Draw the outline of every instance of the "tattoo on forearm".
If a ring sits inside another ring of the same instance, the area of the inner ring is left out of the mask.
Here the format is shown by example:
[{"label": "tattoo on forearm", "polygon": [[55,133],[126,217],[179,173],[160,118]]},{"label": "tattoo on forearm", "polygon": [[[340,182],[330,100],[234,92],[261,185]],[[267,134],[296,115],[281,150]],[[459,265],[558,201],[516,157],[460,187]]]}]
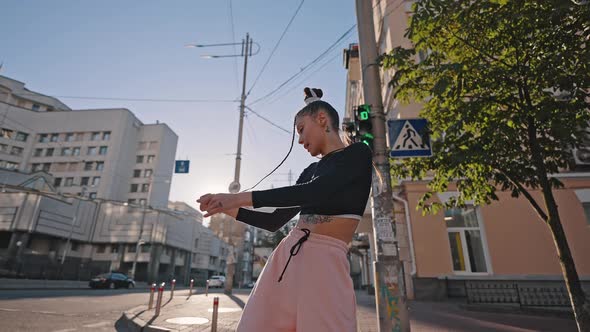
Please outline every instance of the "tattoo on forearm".
[{"label": "tattoo on forearm", "polygon": [[317,224],[330,222],[334,219],[333,218],[332,216],[322,215],[316,215],[310,214],[312,215],[300,215],[300,219],[303,223],[310,224]]}]

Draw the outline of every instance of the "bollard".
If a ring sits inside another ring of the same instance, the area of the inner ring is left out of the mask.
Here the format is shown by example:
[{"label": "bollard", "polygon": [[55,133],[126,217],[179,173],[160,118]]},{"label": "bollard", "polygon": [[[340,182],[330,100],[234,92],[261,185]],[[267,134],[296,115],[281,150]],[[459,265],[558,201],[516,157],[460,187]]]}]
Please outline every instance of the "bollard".
[{"label": "bollard", "polygon": [[176,281],[177,280],[173,279],[171,285],[171,292],[170,299],[172,299],[174,294],[175,287]]},{"label": "bollard", "polygon": [[205,295],[208,296],[209,281],[208,279],[206,282],[206,286]]},{"label": "bollard", "polygon": [[211,328],[211,332],[216,332],[217,330],[218,309],[219,301],[219,297],[214,297],[213,308],[212,321]]},{"label": "bollard", "polygon": [[165,283],[162,283],[159,288],[158,293],[157,301],[156,306],[155,316],[157,316],[159,315],[161,306]]},{"label": "bollard", "polygon": [[194,279],[191,279],[190,281],[189,296],[189,298],[192,294],[194,282]]},{"label": "bollard", "polygon": [[153,303],[154,293],[156,288],[156,284],[154,282],[150,288],[150,295],[148,307],[148,310],[151,310],[153,307]]}]

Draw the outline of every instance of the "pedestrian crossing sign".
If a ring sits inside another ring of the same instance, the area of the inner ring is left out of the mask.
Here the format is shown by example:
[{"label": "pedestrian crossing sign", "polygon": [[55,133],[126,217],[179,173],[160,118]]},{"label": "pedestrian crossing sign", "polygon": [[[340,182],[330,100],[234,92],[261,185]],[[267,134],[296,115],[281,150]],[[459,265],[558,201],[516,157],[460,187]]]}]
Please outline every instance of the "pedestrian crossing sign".
[{"label": "pedestrian crossing sign", "polygon": [[432,152],[430,139],[427,128],[427,123],[426,119],[400,119],[396,120],[388,120],[388,127],[390,151],[390,157],[395,158],[422,157],[428,157],[432,156]]}]

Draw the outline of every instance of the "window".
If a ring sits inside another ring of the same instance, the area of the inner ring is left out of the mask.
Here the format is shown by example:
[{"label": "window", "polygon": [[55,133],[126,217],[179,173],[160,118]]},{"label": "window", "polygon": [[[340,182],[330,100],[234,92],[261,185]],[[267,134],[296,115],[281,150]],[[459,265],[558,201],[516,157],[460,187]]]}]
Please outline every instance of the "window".
[{"label": "window", "polygon": [[128,204],[136,204],[136,199],[128,199]]},{"label": "window", "polygon": [[9,129],[2,128],[1,131],[0,136],[7,139],[11,139],[13,135],[13,131]]},{"label": "window", "polygon": [[131,184],[130,188],[130,192],[133,193],[138,192],[138,184]]},{"label": "window", "polygon": [[147,199],[139,199],[139,205],[142,206],[146,206],[147,201],[145,200]]},{"label": "window", "polygon": [[107,132],[103,132],[103,140],[109,140],[111,135],[111,132],[109,131]]},{"label": "window", "polygon": [[71,251],[78,251],[79,247],[79,243],[75,241],[72,241],[71,244]]},{"label": "window", "polygon": [[16,142],[17,141],[27,142],[26,141],[28,137],[28,134],[21,132],[17,132],[17,134],[15,138]]},{"label": "window", "polygon": [[31,109],[34,111],[37,111],[37,113],[40,109],[40,105],[38,104],[33,104]]},{"label": "window", "polygon": [[51,163],[43,163],[42,168],[43,171],[48,172],[49,172],[51,167]]},{"label": "window", "polygon": [[146,253],[150,252],[151,246],[150,244],[145,244],[141,246],[141,251],[142,253]]},{"label": "window", "polygon": [[0,144],[0,151],[7,153],[9,152],[9,146],[5,144]]},{"label": "window", "polygon": [[80,147],[74,147],[72,150],[72,155],[75,156],[79,156],[80,154],[80,149],[81,151]]},{"label": "window", "polygon": [[100,132],[93,132],[91,136],[91,139],[92,141],[96,141],[100,140],[101,134],[100,136]]},{"label": "window", "polygon": [[98,186],[100,182],[100,177],[93,177],[92,182],[92,186],[95,187],[93,186]]},{"label": "window", "polygon": [[[6,161],[5,164],[5,168],[8,169],[17,169],[19,167],[19,163],[12,162],[8,161]],[[2,167],[1,165],[0,167]]]},{"label": "window", "polygon": [[147,163],[152,163],[154,160],[155,159],[155,155],[149,155],[147,159]]},{"label": "window", "polygon": [[136,251],[136,245],[134,244],[130,244],[128,247],[128,248],[127,252],[131,253],[135,253]]},{"label": "window", "polygon": [[62,179],[63,178],[55,178],[54,181],[54,185],[55,187],[59,187],[61,185]]},{"label": "window", "polygon": [[33,172],[40,171],[42,166],[41,164],[37,163],[33,163],[31,167],[31,171]]},{"label": "window", "polygon": [[153,170],[151,169],[146,169],[144,173],[144,177],[147,178],[151,177],[153,172]]},{"label": "window", "polygon": [[99,154],[102,155],[106,155],[107,153],[107,146],[101,146],[99,150]]},{"label": "window", "polygon": [[141,170],[137,169],[135,171],[134,169],[133,176],[135,178],[139,178],[141,175]]},{"label": "window", "polygon": [[452,257],[453,269],[456,272],[487,272],[486,256],[478,218],[478,213],[475,207],[471,206],[464,208],[458,208],[450,209],[445,211],[445,218]]},{"label": "window", "polygon": [[69,177],[65,178],[65,185],[63,186],[67,187],[71,187],[73,184],[73,182],[74,178],[72,177]]},{"label": "window", "polygon": [[49,157],[53,156],[54,152],[55,149],[53,148],[48,148],[46,151],[46,152],[45,156],[48,157]]},{"label": "window", "polygon": [[106,245],[104,244],[99,244],[97,247],[96,252],[99,253],[104,253],[106,248]]},{"label": "window", "polygon": [[149,190],[149,184],[142,184],[142,192],[148,192]]},{"label": "window", "polygon": [[51,134],[51,136],[50,141],[53,142],[58,142],[59,136],[59,134],[55,133],[53,134]]},{"label": "window", "polygon": [[102,171],[104,168],[104,162],[100,161],[102,162],[97,162],[96,165],[96,170],[98,171]]},{"label": "window", "polygon": [[586,218],[587,223],[590,225],[590,202],[584,202],[582,203]]},{"label": "window", "polygon": [[97,198],[97,194],[96,192],[92,192],[89,194],[89,198],[91,199],[95,199]]},{"label": "window", "polygon": [[75,140],[75,136],[74,133],[67,133],[65,139],[68,142],[73,142]]},{"label": "window", "polygon": [[45,143],[49,142],[49,139],[47,134],[42,134],[40,135],[39,136],[39,141],[37,141],[41,143]]},{"label": "window", "polygon": [[85,162],[84,170],[87,171],[91,171],[93,168],[93,162]]},{"label": "window", "polygon": [[118,244],[111,244],[111,253],[117,253],[119,252],[119,248]]},{"label": "window", "polygon": [[136,158],[136,163],[140,164],[143,163],[144,159],[144,156],[140,155],[139,154]]},{"label": "window", "polygon": [[76,136],[75,140],[78,141],[83,141],[84,139],[84,133],[76,133],[76,135],[74,136]]},{"label": "window", "polygon": [[11,155],[15,155],[19,156],[22,155],[23,151],[23,148],[14,146],[11,149],[10,155],[11,153]]},{"label": "window", "polygon": [[198,244],[199,240],[198,238],[194,240],[194,248],[198,248]]},{"label": "window", "polygon": [[42,155],[43,149],[35,149],[33,156],[36,157],[40,157]]},{"label": "window", "polygon": [[87,186],[89,183],[90,178],[88,177],[83,177],[82,176],[80,185],[83,186]]},{"label": "window", "polygon": [[97,153],[97,148],[95,147],[88,147],[87,151],[87,155],[96,155]]},{"label": "window", "polygon": [[70,148],[62,148],[61,151],[61,156],[71,156],[72,154],[72,149]]}]

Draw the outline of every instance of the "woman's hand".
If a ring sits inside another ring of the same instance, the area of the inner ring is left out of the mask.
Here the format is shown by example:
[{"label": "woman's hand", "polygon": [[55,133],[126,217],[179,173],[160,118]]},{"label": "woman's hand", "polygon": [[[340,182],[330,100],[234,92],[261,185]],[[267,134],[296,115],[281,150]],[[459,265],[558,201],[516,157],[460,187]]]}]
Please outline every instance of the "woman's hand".
[{"label": "woman's hand", "polygon": [[251,193],[240,193],[238,194],[207,194],[200,197],[197,201],[200,205],[200,210],[207,212],[204,216],[205,218],[219,213],[225,213],[229,215],[237,214],[237,209],[238,207],[251,205]]}]

